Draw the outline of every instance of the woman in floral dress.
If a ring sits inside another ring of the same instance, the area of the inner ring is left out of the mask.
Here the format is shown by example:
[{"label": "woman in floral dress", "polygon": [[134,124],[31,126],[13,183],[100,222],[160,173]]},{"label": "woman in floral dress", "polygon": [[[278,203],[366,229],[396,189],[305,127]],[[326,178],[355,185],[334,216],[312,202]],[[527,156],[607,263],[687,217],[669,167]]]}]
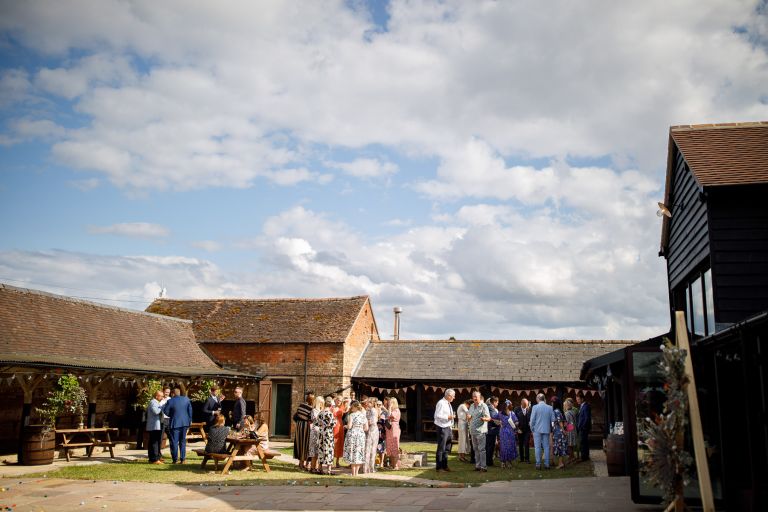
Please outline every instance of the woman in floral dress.
[{"label": "woman in floral dress", "polygon": [[352,476],[357,476],[362,465],[365,459],[365,449],[366,439],[365,432],[368,427],[368,422],[365,415],[362,411],[362,407],[358,401],[355,401],[351,404],[347,427],[348,425],[344,448],[344,459],[350,464],[352,472]]},{"label": "woman in floral dress", "polygon": [[554,410],[555,419],[553,431],[553,457],[559,457],[559,462],[558,469],[564,469],[564,459],[567,455],[568,449],[567,439],[565,429],[565,417],[562,411],[562,405],[560,401],[557,397],[553,397],[552,401],[552,406]]},{"label": "woman in floral dress", "polygon": [[573,401],[569,398],[567,398],[564,403],[565,413],[564,411],[566,430],[566,434],[568,449],[568,464],[575,462],[576,428],[576,413],[573,407]]},{"label": "woman in floral dress", "polygon": [[379,419],[377,424],[379,435],[378,443],[375,451],[380,458],[381,465],[383,466],[384,462],[384,455],[386,451],[386,432],[385,423],[386,425],[388,410],[387,412],[382,401],[377,400],[377,408],[379,412]]},{"label": "woman in floral dress", "polygon": [[308,448],[308,455],[307,455],[311,462],[310,463],[309,471],[313,473],[319,473],[317,464],[318,452],[318,434],[320,430],[320,425],[317,420],[320,411],[324,408],[325,402],[323,397],[316,397],[311,414],[310,423],[310,438]]},{"label": "woman in floral dress", "polygon": [[513,410],[513,405],[508,399],[501,408],[499,414],[501,422],[499,438],[499,457],[502,464],[502,468],[507,468],[511,467],[511,463],[515,461],[517,457],[517,425],[518,419]]},{"label": "woman in floral dress", "polygon": [[368,423],[368,429],[366,433],[365,456],[365,460],[363,470],[364,473],[372,473],[376,471],[376,457],[377,447],[379,440],[379,432],[377,427],[379,414],[376,404],[377,398],[369,398],[364,405],[365,412]]},{"label": "woman in floral dress", "polygon": [[399,446],[401,430],[399,423],[401,416],[397,399],[392,396],[389,401],[389,414],[387,419],[389,426],[386,431],[386,452],[389,458],[392,469],[396,470],[400,469],[399,458]]},{"label": "woman in floral dress", "polygon": [[317,421],[320,427],[318,434],[318,464],[321,473],[332,474],[332,469],[334,453],[334,428],[336,424],[336,419],[332,411],[333,401],[329,396],[325,401],[325,407],[318,415]]}]

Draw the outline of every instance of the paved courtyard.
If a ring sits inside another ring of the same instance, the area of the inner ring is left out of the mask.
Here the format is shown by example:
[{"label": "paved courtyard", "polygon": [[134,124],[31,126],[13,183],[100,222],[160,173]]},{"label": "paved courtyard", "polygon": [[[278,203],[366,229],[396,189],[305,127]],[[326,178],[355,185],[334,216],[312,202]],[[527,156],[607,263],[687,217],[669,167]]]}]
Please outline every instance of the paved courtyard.
[{"label": "paved courtyard", "polygon": [[655,509],[633,505],[629,499],[629,480],[625,478],[594,477],[543,481],[494,482],[475,488],[454,488],[440,489],[405,487],[388,488],[378,487],[302,487],[280,486],[192,486],[133,482],[83,481],[56,479],[0,479],[0,511],[164,511],[301,510],[376,510],[398,512],[415,512],[435,510],[552,511],[638,511]]},{"label": "paved courtyard", "polygon": [[[603,451],[592,450],[596,477],[485,483],[479,487],[425,488],[410,485],[445,484],[440,482],[384,473],[377,473],[380,478],[399,481],[403,487],[347,486],[324,486],[260,485],[256,477],[252,485],[147,483],[139,482],[71,480],[33,476],[43,469],[39,466],[17,466],[13,456],[3,457],[5,464],[0,464],[0,512],[21,511],[154,511],[311,510],[372,510],[412,512],[445,510],[540,511],[602,511],[609,512],[655,510],[659,508],[638,506],[631,502],[629,478],[607,478]],[[52,467],[110,463],[100,457],[92,459],[75,459],[70,463],[58,459]],[[132,460],[145,457],[145,452],[126,449],[118,445],[116,453],[119,460]]]}]

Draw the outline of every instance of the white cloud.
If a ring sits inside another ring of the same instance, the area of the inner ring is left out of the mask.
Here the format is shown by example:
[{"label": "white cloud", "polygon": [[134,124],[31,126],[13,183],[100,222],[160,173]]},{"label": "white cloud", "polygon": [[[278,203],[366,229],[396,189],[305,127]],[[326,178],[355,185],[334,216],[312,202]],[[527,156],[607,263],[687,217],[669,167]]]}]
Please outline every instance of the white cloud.
[{"label": "white cloud", "polygon": [[359,178],[373,178],[391,175],[398,171],[398,166],[390,162],[383,162],[377,159],[369,158],[359,158],[349,162],[336,162],[332,161],[324,163],[328,167],[338,169],[349,175]]},{"label": "white cloud", "polygon": [[121,236],[144,238],[161,238],[166,237],[171,233],[166,227],[156,224],[140,222],[132,223],[120,223],[107,226],[88,226],[88,232],[94,234],[111,234]]},{"label": "white cloud", "polygon": [[[392,1],[387,32],[375,31],[365,9],[350,9],[347,2],[320,3],[312,1],[255,5],[249,2],[164,4],[134,1],[71,2],[54,6],[18,1],[5,7],[0,30],[13,32],[17,41],[60,61],[33,74],[36,91],[71,98],[86,122],[53,148],[53,156],[64,164],[103,173],[118,186],[146,189],[252,186],[261,176],[291,185],[310,178],[299,170],[306,168],[314,146],[350,149],[376,145],[410,154],[443,157],[442,172],[456,172],[453,150],[474,138],[504,157],[612,157],[620,165],[628,163],[647,174],[663,167],[666,128],[671,124],[766,119],[768,60],[764,45],[752,43],[764,35],[766,13],[750,1],[697,2],[652,0],[629,8],[621,2],[603,2],[593,8],[566,0],[547,3]],[[32,87],[26,72],[11,70],[3,74],[1,89],[13,92],[8,101],[22,101]],[[343,165],[342,170],[358,176],[392,174],[393,166],[361,157]],[[522,193],[537,193],[523,187],[536,171],[523,167],[515,172]],[[492,175],[502,170],[492,166],[485,170]],[[752,32],[738,33],[733,27],[745,27]]]},{"label": "white cloud", "polygon": [[251,295],[259,293],[259,289],[236,279],[230,282],[217,266],[208,261],[185,257],[131,256],[96,255],[65,251],[0,251],[0,275],[14,279],[10,285],[40,289],[59,294],[87,298],[113,305],[142,310],[157,296],[161,287],[165,287],[172,298],[202,298]]},{"label": "white cloud", "polygon": [[211,240],[201,240],[199,241],[193,241],[190,245],[196,248],[198,248],[208,252],[216,252],[221,250],[221,244],[215,241]]},{"label": "white cloud", "polygon": [[330,295],[371,294],[377,312],[384,312],[378,326],[387,333],[392,305],[406,306],[405,329],[409,336],[425,337],[445,335],[520,338],[540,337],[633,338],[656,335],[669,328],[662,260],[655,255],[658,228],[652,207],[640,218],[630,210],[601,214],[579,219],[544,208],[535,211],[482,203],[459,208],[453,215],[446,214],[443,227],[420,226],[409,228],[382,241],[369,240],[342,223],[302,207],[294,207],[265,221],[262,237],[252,246],[264,254],[271,267],[264,285],[290,295]]},{"label": "white cloud", "polygon": [[6,107],[10,105],[17,104],[27,100],[30,98],[31,85],[28,74],[25,70],[17,69],[5,69],[0,72],[0,107]]}]

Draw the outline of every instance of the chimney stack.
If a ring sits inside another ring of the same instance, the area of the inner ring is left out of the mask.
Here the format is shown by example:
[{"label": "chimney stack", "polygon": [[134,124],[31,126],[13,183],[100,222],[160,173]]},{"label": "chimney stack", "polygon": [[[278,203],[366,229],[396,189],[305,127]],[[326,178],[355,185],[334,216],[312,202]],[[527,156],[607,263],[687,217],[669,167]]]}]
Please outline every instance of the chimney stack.
[{"label": "chimney stack", "polygon": [[393,307],[394,315],[394,341],[398,341],[400,336],[400,314],[402,311],[402,307]]}]

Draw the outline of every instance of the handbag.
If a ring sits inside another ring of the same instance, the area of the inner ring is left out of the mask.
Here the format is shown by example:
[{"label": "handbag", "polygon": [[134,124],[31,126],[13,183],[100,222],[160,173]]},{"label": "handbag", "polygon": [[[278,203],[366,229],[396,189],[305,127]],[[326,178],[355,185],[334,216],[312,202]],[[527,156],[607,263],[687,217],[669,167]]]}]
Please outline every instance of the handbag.
[{"label": "handbag", "polygon": [[571,423],[568,423],[566,428],[567,432],[571,432],[575,430],[575,426]]}]

